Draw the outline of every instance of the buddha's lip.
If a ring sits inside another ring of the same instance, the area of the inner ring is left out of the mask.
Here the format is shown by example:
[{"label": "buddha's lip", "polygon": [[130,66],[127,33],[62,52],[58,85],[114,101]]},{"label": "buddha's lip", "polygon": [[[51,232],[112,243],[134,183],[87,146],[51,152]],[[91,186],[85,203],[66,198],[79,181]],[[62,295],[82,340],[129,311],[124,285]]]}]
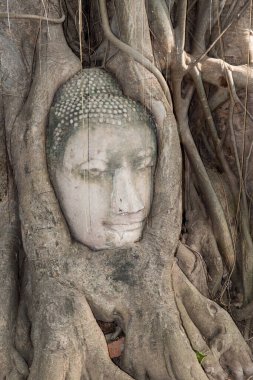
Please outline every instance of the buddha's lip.
[{"label": "buddha's lip", "polygon": [[143,220],[129,223],[104,223],[105,225],[114,230],[132,231],[135,230],[139,229],[142,227],[144,219]]}]

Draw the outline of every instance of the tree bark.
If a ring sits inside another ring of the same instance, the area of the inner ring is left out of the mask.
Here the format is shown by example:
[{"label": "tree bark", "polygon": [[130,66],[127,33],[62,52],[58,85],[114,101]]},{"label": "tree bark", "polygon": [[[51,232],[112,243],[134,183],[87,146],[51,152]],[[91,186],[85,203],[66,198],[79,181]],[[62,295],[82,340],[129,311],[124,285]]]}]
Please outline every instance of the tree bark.
[{"label": "tree bark", "polygon": [[[63,28],[63,10],[58,0],[17,2],[13,0],[0,5],[0,70],[1,80],[0,115],[0,174],[2,178],[0,193],[1,227],[0,232],[1,261],[0,330],[0,379],[81,380],[109,379],[164,380],[246,379],[253,375],[252,352],[226,309],[230,310],[229,297],[233,308],[244,306],[247,321],[252,301],[252,269],[251,175],[249,170],[252,146],[251,119],[251,1],[246,8],[243,2],[228,1],[224,8],[210,1],[205,9],[204,1],[188,1],[125,0],[82,2],[66,1],[64,8],[67,18]],[[92,251],[72,239],[48,175],[45,148],[45,134],[49,111],[55,92],[84,65],[100,65],[101,58],[103,67],[116,77],[126,95],[146,106],[156,120],[158,153],[152,209],[141,241],[126,249]],[[110,359],[105,339],[97,320],[117,323],[125,337],[123,350],[117,366]],[[239,116],[231,113],[229,130],[224,124],[224,101],[240,108]],[[75,23],[82,24],[81,4],[88,25],[97,20],[91,33],[74,28]],[[230,22],[219,49],[208,49],[207,41],[220,41],[221,28],[226,28]],[[250,337],[250,322],[246,322],[244,334],[246,338]],[[243,311],[234,310],[235,318],[243,320]],[[207,19],[209,12],[216,14],[211,25]],[[241,61],[237,61],[240,44],[244,53]],[[87,47],[95,52],[83,60]],[[244,29],[235,39],[235,27]]]}]

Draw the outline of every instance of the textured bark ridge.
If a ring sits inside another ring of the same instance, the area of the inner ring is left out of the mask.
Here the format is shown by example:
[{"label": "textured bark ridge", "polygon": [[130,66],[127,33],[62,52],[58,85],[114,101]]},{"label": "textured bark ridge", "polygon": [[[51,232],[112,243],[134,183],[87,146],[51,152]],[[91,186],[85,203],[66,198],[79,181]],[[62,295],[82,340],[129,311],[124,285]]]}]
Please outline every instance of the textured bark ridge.
[{"label": "textured bark ridge", "polygon": [[[225,2],[150,0],[83,1],[67,0],[62,7],[57,0],[44,1],[10,0],[0,4],[0,155],[1,161],[0,210],[1,214],[0,243],[0,379],[17,380],[79,380],[114,379],[159,380],[250,379],[253,375],[253,357],[247,342],[251,342],[252,279],[253,263],[252,245],[251,158],[251,89],[252,85],[251,48],[251,1],[229,1]],[[101,66],[113,74],[119,82],[124,94],[146,106],[153,115],[157,125],[158,160],[155,175],[154,197],[150,217],[141,241],[126,249],[92,251],[72,239],[48,176],[45,151],[45,133],[50,108],[56,90],[83,67]],[[123,351],[116,364],[110,359],[105,338],[96,321],[114,322],[125,337]],[[241,323],[237,326],[228,312]],[[234,38],[238,26],[240,33]],[[239,59],[240,45],[243,53]]]}]

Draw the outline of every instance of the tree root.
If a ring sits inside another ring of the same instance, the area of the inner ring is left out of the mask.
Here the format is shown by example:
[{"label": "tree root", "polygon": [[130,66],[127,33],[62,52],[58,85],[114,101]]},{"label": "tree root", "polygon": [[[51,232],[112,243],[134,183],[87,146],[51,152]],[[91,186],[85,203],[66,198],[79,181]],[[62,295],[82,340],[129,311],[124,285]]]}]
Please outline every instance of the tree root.
[{"label": "tree root", "polygon": [[[21,359],[15,349],[13,345],[15,328],[15,322],[18,305],[18,263],[17,256],[20,242],[19,239],[19,225],[17,215],[17,207],[15,194],[11,175],[9,175],[9,185],[7,189],[5,198],[0,200],[0,213],[1,217],[0,224],[0,300],[0,378],[1,380],[15,371],[15,362],[20,363]],[[3,173],[0,171],[0,177],[3,178]],[[16,360],[13,359],[14,356]]]},{"label": "tree root", "polygon": [[137,62],[144,66],[148,70],[156,77],[166,97],[169,104],[172,105],[172,102],[169,88],[162,74],[152,62],[132,47],[123,42],[114,35],[111,31],[107,13],[107,9],[105,0],[99,0],[101,16],[102,20],[102,26],[106,37],[109,41],[123,52],[133,58]]},{"label": "tree root", "polygon": [[[188,213],[186,244],[194,251],[199,252],[203,258],[204,262],[206,263],[208,274],[207,278],[208,286],[211,295],[214,296],[220,288],[223,275],[223,265],[221,256],[213,233],[211,224],[208,219],[203,217],[199,211],[193,211]],[[194,284],[197,288],[199,287]],[[207,295],[202,292],[202,294]]]},{"label": "tree root", "polygon": [[54,18],[49,18],[42,16],[30,14],[17,14],[2,12],[0,12],[0,20],[1,18],[8,19],[22,19],[31,20],[46,21],[50,23],[60,24],[63,23],[65,19],[65,15],[58,19]]},{"label": "tree root", "polygon": [[235,309],[232,310],[232,314],[236,321],[241,321],[248,320],[252,319],[253,313],[253,301],[249,303],[249,304],[244,307],[240,309],[233,308]]},{"label": "tree root", "polygon": [[188,247],[181,243],[179,245],[176,256],[178,260],[178,264],[181,269],[193,285],[204,295],[208,297],[209,295],[209,291],[207,285],[207,279],[206,272],[204,266],[203,259],[194,254]]},{"label": "tree root", "polygon": [[[227,312],[216,304],[199,293],[178,268],[175,266],[173,273],[173,281],[176,298],[183,324],[190,339],[194,344],[193,348],[197,349],[197,351],[203,350],[203,352],[206,356],[203,360],[202,364],[204,368],[207,367],[207,374],[210,379],[222,379],[222,368],[232,379],[239,380],[244,379],[244,376],[249,376],[253,375],[252,353],[233,321]],[[209,376],[208,371],[211,371]]]},{"label": "tree root", "polygon": [[[32,318],[32,340],[35,351],[29,379],[35,380],[36,373],[42,374],[41,380],[62,379],[96,379],[98,375],[105,379],[118,379],[114,374],[115,368],[110,361],[104,337],[95,320],[85,299],[84,293],[88,300],[93,312],[100,313],[100,319],[106,321],[119,320],[125,335],[125,343],[120,365],[121,369],[137,380],[208,380],[224,380],[229,375],[232,380],[244,379],[241,374],[249,375],[253,374],[252,358],[248,347],[228,314],[215,303],[202,296],[183,274],[175,263],[173,267],[173,290],[170,285],[171,265],[162,268],[156,260],[147,259],[143,264],[143,254],[135,257],[128,252],[120,256],[116,251],[113,258],[112,252],[95,254],[70,252],[68,261],[62,260],[55,278],[42,278],[37,284],[30,302],[28,296],[28,304],[33,306],[29,313]],[[197,360],[198,353],[206,355],[201,363],[203,370]],[[123,379],[125,374],[116,368],[118,378]],[[123,268],[126,270],[124,280],[120,278]],[[134,261],[135,265],[129,268],[129,263]],[[52,272],[56,273],[56,267],[52,267]],[[182,357],[186,364],[182,365]]]},{"label": "tree root", "polygon": [[[79,62],[68,48],[59,25],[50,25],[51,39],[45,27],[41,29],[42,38],[31,90],[25,104],[14,125],[9,122],[7,130],[7,142],[11,143],[12,159],[19,195],[20,217],[22,221],[23,241],[30,267],[31,289],[27,302],[28,314],[32,325],[31,335],[34,351],[32,359],[25,353],[31,369],[29,380],[46,380],[115,379],[130,380],[132,375],[137,380],[195,380],[222,379],[229,371],[236,380],[253,374],[252,359],[248,348],[228,314],[198,292],[175,265],[173,274],[174,290],[171,283],[172,262],[181,229],[181,158],[175,120],[169,102],[168,88],[166,82],[167,99],[153,75],[132,59],[135,49],[127,58],[120,52],[107,66],[119,79],[125,93],[145,104],[153,114],[157,122],[159,156],[156,173],[155,193],[150,221],[144,232],[143,240],[133,246],[131,250],[91,252],[86,248],[78,249],[78,245],[72,242],[47,175],[44,144],[44,130],[47,120],[47,113],[56,88],[80,68]],[[111,362],[104,337],[97,324],[92,312],[106,321],[119,321],[126,336],[121,365],[123,372]],[[132,25],[131,17],[126,17],[123,0],[117,0],[119,14],[123,15],[125,31],[134,31],[137,37],[144,31]],[[231,255],[228,260],[231,265],[233,258],[229,235],[221,222],[219,235],[221,247],[225,240],[224,251]],[[208,203],[217,208],[212,218],[220,217],[223,222],[225,217],[220,212],[220,206],[215,197]],[[204,173],[197,166],[202,164],[192,139],[190,146],[196,154],[195,168],[200,176]],[[19,367],[15,375],[17,379],[25,374],[24,361],[16,359]],[[146,35],[143,39],[152,51],[147,19],[144,17]],[[20,308],[20,317],[24,324],[19,326],[22,334],[29,327]],[[146,62],[150,67],[153,56],[149,50],[151,60],[137,54],[141,63]],[[202,352],[207,355],[199,364],[196,353]],[[130,45],[126,35],[121,33],[122,38]],[[131,2],[137,6],[143,2]],[[203,175],[202,181],[210,181]],[[207,194],[210,188],[203,186]]]},{"label": "tree root", "polygon": [[33,319],[31,336],[34,348],[34,356],[28,380],[37,380],[39,375],[40,380],[48,380],[65,379],[78,380],[82,379],[87,380],[99,379],[126,380],[131,380],[130,376],[120,370],[110,359],[105,339],[103,334],[95,320],[84,296],[75,290],[67,288],[59,284],[56,280],[45,278],[37,285],[36,290],[33,295],[32,311]]}]

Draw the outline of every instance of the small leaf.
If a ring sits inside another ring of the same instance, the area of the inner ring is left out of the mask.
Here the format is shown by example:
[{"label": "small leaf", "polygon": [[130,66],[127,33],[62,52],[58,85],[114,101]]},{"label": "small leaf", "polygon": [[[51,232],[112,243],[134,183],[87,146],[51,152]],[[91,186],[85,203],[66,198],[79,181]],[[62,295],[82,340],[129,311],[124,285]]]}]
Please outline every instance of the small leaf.
[{"label": "small leaf", "polygon": [[198,351],[195,351],[198,362],[201,364],[203,360],[207,355],[204,354]]}]

